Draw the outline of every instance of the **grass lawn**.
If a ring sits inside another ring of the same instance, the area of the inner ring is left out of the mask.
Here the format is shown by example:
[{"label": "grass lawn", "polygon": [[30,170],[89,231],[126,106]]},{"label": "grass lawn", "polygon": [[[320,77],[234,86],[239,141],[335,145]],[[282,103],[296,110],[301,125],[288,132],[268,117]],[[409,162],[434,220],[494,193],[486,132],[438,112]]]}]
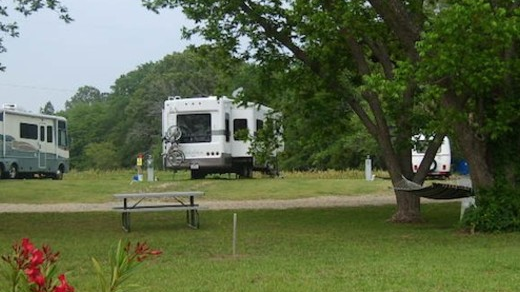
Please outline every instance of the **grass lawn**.
[{"label": "grass lawn", "polygon": [[116,193],[139,192],[184,191],[192,190],[205,191],[205,200],[284,199],[289,199],[331,195],[360,195],[367,194],[392,195],[390,180],[380,179],[373,181],[366,181],[356,177],[364,175],[360,172],[345,173],[339,172],[306,174],[300,173],[289,173],[283,178],[268,178],[240,179],[230,178],[226,175],[200,180],[189,180],[189,172],[180,172],[175,175],[171,172],[156,172],[159,181],[149,182],[145,181],[131,183],[131,177],[136,174],[131,171],[119,171],[115,172],[74,172],[66,174],[64,180],[58,181],[47,179],[15,180],[1,180],[0,203],[97,203],[114,201],[112,195]]},{"label": "grass lawn", "polygon": [[29,237],[39,246],[45,243],[61,253],[60,271],[69,271],[68,278],[77,291],[96,291],[96,280],[90,260],[92,256],[105,263],[108,251],[120,239],[129,239],[133,242],[146,241],[154,248],[162,249],[165,254],[145,264],[139,275],[131,280],[145,287],[144,291],[396,291],[519,291],[520,274],[519,257],[519,233],[470,235],[461,233],[454,227],[459,217],[459,204],[428,204],[422,207],[425,223],[414,225],[399,225],[386,222],[394,210],[394,206],[344,208],[238,211],[238,257],[231,257],[232,223],[233,211],[201,211],[201,229],[193,230],[185,227],[183,213],[132,213],[133,233],[125,234],[120,228],[119,214],[110,212],[0,214],[0,254],[8,252],[12,243],[23,237]]}]

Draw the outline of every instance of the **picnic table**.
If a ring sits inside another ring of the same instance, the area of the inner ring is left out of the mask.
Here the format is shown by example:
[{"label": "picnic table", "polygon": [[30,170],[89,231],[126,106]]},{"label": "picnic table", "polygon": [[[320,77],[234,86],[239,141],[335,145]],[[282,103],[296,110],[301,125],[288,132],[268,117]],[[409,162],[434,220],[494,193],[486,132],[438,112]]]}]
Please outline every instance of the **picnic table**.
[{"label": "picnic table", "polygon": [[121,212],[122,216],[122,227],[125,232],[130,232],[131,228],[130,214],[136,212],[148,212],[171,211],[186,211],[186,219],[188,226],[195,229],[199,229],[199,215],[198,211],[202,207],[195,203],[195,198],[204,195],[204,192],[196,191],[189,191],[187,192],[172,192],[150,193],[141,193],[115,194],[114,198],[122,201],[123,205],[114,207],[113,210]]}]

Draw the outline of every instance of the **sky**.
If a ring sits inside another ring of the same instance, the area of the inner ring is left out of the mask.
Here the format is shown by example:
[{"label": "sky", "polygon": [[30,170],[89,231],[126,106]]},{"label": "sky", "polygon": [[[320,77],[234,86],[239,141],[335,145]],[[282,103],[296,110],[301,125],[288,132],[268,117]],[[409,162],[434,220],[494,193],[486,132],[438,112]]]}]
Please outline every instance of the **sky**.
[{"label": "sky", "polygon": [[14,20],[18,23],[20,36],[14,39],[3,35],[6,52],[0,54],[0,63],[6,67],[6,72],[0,72],[0,107],[4,104],[16,104],[18,108],[32,112],[37,112],[50,100],[56,111],[63,110],[65,102],[76,93],[78,88],[86,85],[95,87],[102,92],[111,92],[110,88],[119,77],[135,69],[142,64],[153,61],[159,61],[165,56],[174,52],[181,52],[190,44],[199,45],[193,40],[185,40],[181,38],[181,30],[183,26],[190,27],[192,23],[188,21],[180,10],[162,10],[160,14],[149,11],[141,5],[141,0],[62,0],[61,3],[67,7],[74,21],[68,24],[61,20],[56,12],[43,10],[26,18],[14,12],[10,15],[10,20]]}]

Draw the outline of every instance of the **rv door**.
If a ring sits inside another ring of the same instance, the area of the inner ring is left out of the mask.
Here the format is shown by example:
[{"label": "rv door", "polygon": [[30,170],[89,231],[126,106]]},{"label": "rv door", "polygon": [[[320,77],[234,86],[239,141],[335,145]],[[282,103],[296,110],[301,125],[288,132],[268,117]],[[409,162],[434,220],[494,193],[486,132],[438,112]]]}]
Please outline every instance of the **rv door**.
[{"label": "rv door", "polygon": [[39,168],[42,169],[46,168],[46,161],[45,144],[46,140],[45,139],[46,129],[46,125],[42,123],[43,124],[40,124],[39,138],[38,145],[38,154],[37,152],[39,164]]}]

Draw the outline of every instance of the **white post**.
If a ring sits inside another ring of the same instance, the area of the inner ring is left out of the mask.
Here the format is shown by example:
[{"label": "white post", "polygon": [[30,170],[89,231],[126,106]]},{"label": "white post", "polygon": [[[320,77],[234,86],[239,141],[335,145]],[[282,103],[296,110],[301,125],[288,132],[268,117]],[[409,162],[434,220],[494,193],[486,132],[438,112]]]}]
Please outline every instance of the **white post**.
[{"label": "white post", "polygon": [[236,255],[236,250],[237,232],[237,215],[238,214],[234,213],[233,218],[233,231],[232,248],[232,253],[235,258]]},{"label": "white post", "polygon": [[372,171],[372,163],[370,155],[367,155],[367,157],[365,161],[365,177],[366,181],[371,181],[373,180]]},{"label": "white post", "polygon": [[147,162],[146,160],[147,166],[147,179],[149,182],[153,182],[154,180],[154,174],[153,159],[152,155],[148,155],[147,158]]}]

